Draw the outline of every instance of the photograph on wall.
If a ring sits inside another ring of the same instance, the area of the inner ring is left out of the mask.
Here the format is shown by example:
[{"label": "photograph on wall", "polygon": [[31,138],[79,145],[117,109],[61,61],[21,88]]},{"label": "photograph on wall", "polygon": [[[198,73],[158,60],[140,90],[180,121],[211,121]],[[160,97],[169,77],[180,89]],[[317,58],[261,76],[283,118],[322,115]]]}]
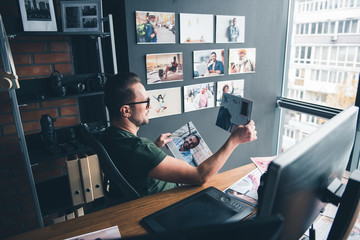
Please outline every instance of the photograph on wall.
[{"label": "photograph on wall", "polygon": [[217,15],[216,18],[216,43],[244,43],[245,41],[245,16],[233,16]]},{"label": "photograph on wall", "polygon": [[102,31],[102,19],[101,21],[102,15],[101,4],[100,0],[89,0],[85,1],[61,1],[61,8],[62,20],[63,32],[89,32],[91,31],[98,32]]},{"label": "photograph on wall", "polygon": [[208,50],[194,51],[193,54],[193,60],[194,78],[199,78],[216,76],[220,76],[224,75],[224,49],[218,49],[216,50]]},{"label": "photograph on wall", "polygon": [[217,82],[217,89],[216,102],[216,106],[220,106],[221,105],[222,97],[223,93],[226,93],[236,95],[244,96],[244,79],[239,79],[241,80],[233,80],[227,81]]},{"label": "photograph on wall", "polygon": [[248,48],[242,49],[238,48],[240,49],[229,49],[229,69],[228,74],[236,74],[247,73],[251,73],[255,72],[256,60],[256,48]]},{"label": "photograph on wall", "polygon": [[161,12],[139,11],[135,11],[136,19],[136,26],[137,44],[146,44],[167,43],[175,43],[176,39],[175,38],[175,13],[171,12]]},{"label": "photograph on wall", "polygon": [[197,166],[212,155],[211,151],[202,137],[192,122],[189,122],[171,134],[172,141],[166,144],[174,156],[175,158],[183,160],[193,166]]},{"label": "photograph on wall", "polygon": [[148,90],[147,92],[151,102],[151,107],[149,110],[149,119],[154,118],[172,115],[181,113],[181,89],[182,88],[179,87],[175,88],[171,88],[152,90]]},{"label": "photograph on wall", "polygon": [[54,9],[53,0],[19,0],[19,3],[22,20],[24,31],[57,31],[57,27]]},{"label": "photograph on wall", "polygon": [[146,54],[146,66],[147,84],[168,83],[166,82],[183,81],[183,56],[181,52],[176,52],[174,53],[150,54]]},{"label": "photograph on wall", "polygon": [[214,30],[214,23],[213,15],[207,14],[192,14],[180,13],[180,43],[213,43],[214,33],[213,28]]},{"label": "photograph on wall", "polygon": [[187,112],[214,107],[214,82],[209,82],[207,83],[199,84],[184,86],[184,111]]}]

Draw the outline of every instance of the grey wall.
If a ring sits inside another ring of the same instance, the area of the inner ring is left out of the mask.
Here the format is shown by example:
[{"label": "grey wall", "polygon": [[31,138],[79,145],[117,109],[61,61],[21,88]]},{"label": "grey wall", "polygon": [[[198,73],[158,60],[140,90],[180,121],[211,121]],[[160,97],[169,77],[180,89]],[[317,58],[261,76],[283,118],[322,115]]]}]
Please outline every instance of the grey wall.
[{"label": "grey wall", "polygon": [[[241,145],[237,147],[224,167],[222,171],[246,164],[251,162],[250,157],[255,156],[268,156],[276,153],[277,118],[276,100],[280,92],[285,48],[288,0],[282,0],[177,0],[126,0],[117,2],[116,5],[125,3],[118,7],[112,7],[108,11],[114,15],[119,69],[132,71],[139,75],[144,85],[147,90],[176,87],[207,82],[215,82],[229,80],[245,79],[245,97],[254,101],[252,118],[255,122],[258,133],[258,141]],[[245,16],[245,43],[220,44],[216,43],[210,44],[179,44],[179,13],[194,13],[213,14],[215,24],[215,15],[232,15]],[[225,50],[225,70],[228,66],[228,52],[229,48],[256,48],[256,72],[248,74],[228,75],[226,69],[224,76],[198,79],[193,78],[192,55],[194,50],[221,49]],[[154,140],[163,132],[173,132],[188,122],[192,121],[212,151],[216,152],[228,138],[229,133],[215,126],[216,118],[219,108],[207,109],[166,117],[151,119],[149,125],[141,127],[138,135]],[[176,20],[176,44],[136,45],[135,18],[135,11],[146,11],[175,12]],[[145,55],[153,53],[166,53],[175,51],[183,53],[183,59],[184,81],[152,85],[146,85]],[[128,69],[123,67],[128,65]]]}]

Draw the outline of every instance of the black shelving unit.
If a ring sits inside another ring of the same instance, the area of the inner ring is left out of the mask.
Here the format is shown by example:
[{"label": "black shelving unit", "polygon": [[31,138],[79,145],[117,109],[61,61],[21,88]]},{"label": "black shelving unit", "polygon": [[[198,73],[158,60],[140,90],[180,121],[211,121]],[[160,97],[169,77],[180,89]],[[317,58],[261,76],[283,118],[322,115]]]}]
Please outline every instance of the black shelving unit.
[{"label": "black shelving unit", "polygon": [[[86,106],[93,97],[96,105],[102,107],[102,118],[104,118],[104,124],[107,124],[109,118],[103,102],[103,91],[90,89],[88,91],[75,94],[67,94],[64,96],[58,96],[49,94],[44,90],[49,86],[43,85],[39,88],[35,84],[41,84],[42,80],[27,80],[25,84],[33,85],[33,88],[22,86],[21,90],[10,90],[10,98],[16,127],[20,145],[26,170],[31,187],[33,197],[35,204],[35,209],[38,219],[39,227],[44,227],[43,218],[44,214],[48,214],[52,206],[45,206],[45,211],[42,212],[35,183],[33,177],[31,166],[40,162],[71,155],[90,151],[91,149],[85,146],[68,151],[63,151],[59,154],[51,155],[47,154],[45,147],[41,143],[41,134],[31,134],[25,137],[19,107],[20,106],[36,102],[48,101],[74,97],[78,99],[80,114],[80,122],[86,122],[90,118],[94,117],[93,115],[85,112],[92,110],[93,106]],[[82,42],[82,38],[89,37],[95,41],[96,57],[96,64],[98,68],[98,73],[105,74],[104,63],[102,52],[102,39],[106,38],[110,38],[111,49],[112,51],[113,73],[117,74],[117,65],[114,36],[112,14],[102,20],[108,23],[109,32],[21,32],[8,34],[7,38],[13,38],[19,36],[32,36],[36,35],[49,36],[70,36],[75,41]],[[87,50],[79,51],[75,50],[73,53],[74,57],[75,72],[78,74],[95,74],[93,73],[87,73],[81,65],[77,66],[75,62],[79,60],[79,56]],[[10,66],[4,66],[6,71],[12,72],[16,74],[15,69],[12,70]],[[62,132],[66,132],[68,128],[55,130],[60,136]],[[99,121],[95,117],[94,121]],[[41,185],[46,185],[46,183],[41,183]],[[90,69],[96,69],[91,66]]]}]

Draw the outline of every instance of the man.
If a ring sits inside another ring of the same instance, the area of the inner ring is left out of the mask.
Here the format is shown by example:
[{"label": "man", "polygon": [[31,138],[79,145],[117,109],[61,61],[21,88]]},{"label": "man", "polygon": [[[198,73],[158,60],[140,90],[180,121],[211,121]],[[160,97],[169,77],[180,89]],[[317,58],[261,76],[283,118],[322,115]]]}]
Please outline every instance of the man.
[{"label": "man", "polygon": [[146,28],[145,36],[146,42],[157,42],[157,32],[155,28],[156,23],[155,18],[155,14],[153,13],[148,13],[148,17],[147,21]]},{"label": "man", "polygon": [[233,23],[230,27],[229,31],[230,31],[229,37],[229,41],[232,42],[237,42],[238,40],[239,34],[240,36],[240,31],[238,27],[237,25],[236,27],[237,19],[235,18],[233,18]]},{"label": "man", "polygon": [[235,148],[242,143],[253,141],[257,139],[254,122],[252,122],[244,126],[239,126],[230,136],[223,146],[213,155],[196,167],[190,165],[184,161],[174,158],[165,154],[160,148],[172,140],[169,133],[161,134],[159,138],[154,142],[137,136],[137,132],[142,125],[149,123],[148,116],[150,107],[150,99],[138,76],[133,73],[121,73],[107,80],[105,87],[105,102],[110,114],[111,121],[111,125],[105,132],[102,138],[102,142],[116,165],[130,184],[143,196],[175,187],[177,183],[200,185],[206,183],[214,175],[219,171]]},{"label": "man", "polygon": [[201,88],[200,92],[196,95],[193,101],[193,103],[196,109],[204,108],[208,107],[208,101],[213,97],[212,93],[208,90],[206,85],[202,85]]},{"label": "man", "polygon": [[209,73],[225,74],[224,73],[224,67],[222,62],[216,60],[216,54],[217,53],[213,52],[211,53],[211,57],[208,62],[208,69]]},{"label": "man", "polygon": [[174,138],[173,140],[175,144],[175,145],[179,147],[179,151],[182,156],[186,162],[188,162],[190,165],[195,166],[197,165],[190,150],[194,148],[200,144],[201,139],[199,136],[195,135],[190,135],[185,138],[186,139],[180,138]]},{"label": "man", "polygon": [[250,72],[254,71],[254,67],[250,59],[246,56],[247,52],[246,49],[240,49],[238,52],[239,59],[237,63],[232,65],[231,73],[239,73]]}]

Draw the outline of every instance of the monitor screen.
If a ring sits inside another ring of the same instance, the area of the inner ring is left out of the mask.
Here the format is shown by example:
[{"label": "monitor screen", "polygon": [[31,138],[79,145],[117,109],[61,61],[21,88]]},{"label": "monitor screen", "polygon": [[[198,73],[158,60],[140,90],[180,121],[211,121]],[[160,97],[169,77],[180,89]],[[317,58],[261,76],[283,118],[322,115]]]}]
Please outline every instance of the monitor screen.
[{"label": "monitor screen", "polygon": [[285,221],[281,239],[299,239],[313,222],[325,205],[323,201],[323,194],[328,185],[336,178],[341,179],[350,157],[355,136],[358,112],[358,107],[352,106],[335,116],[307,137],[279,156],[271,162],[266,173],[263,176],[263,181],[259,190],[259,207],[257,215],[258,218],[267,217],[276,214],[280,214],[284,217]]}]

